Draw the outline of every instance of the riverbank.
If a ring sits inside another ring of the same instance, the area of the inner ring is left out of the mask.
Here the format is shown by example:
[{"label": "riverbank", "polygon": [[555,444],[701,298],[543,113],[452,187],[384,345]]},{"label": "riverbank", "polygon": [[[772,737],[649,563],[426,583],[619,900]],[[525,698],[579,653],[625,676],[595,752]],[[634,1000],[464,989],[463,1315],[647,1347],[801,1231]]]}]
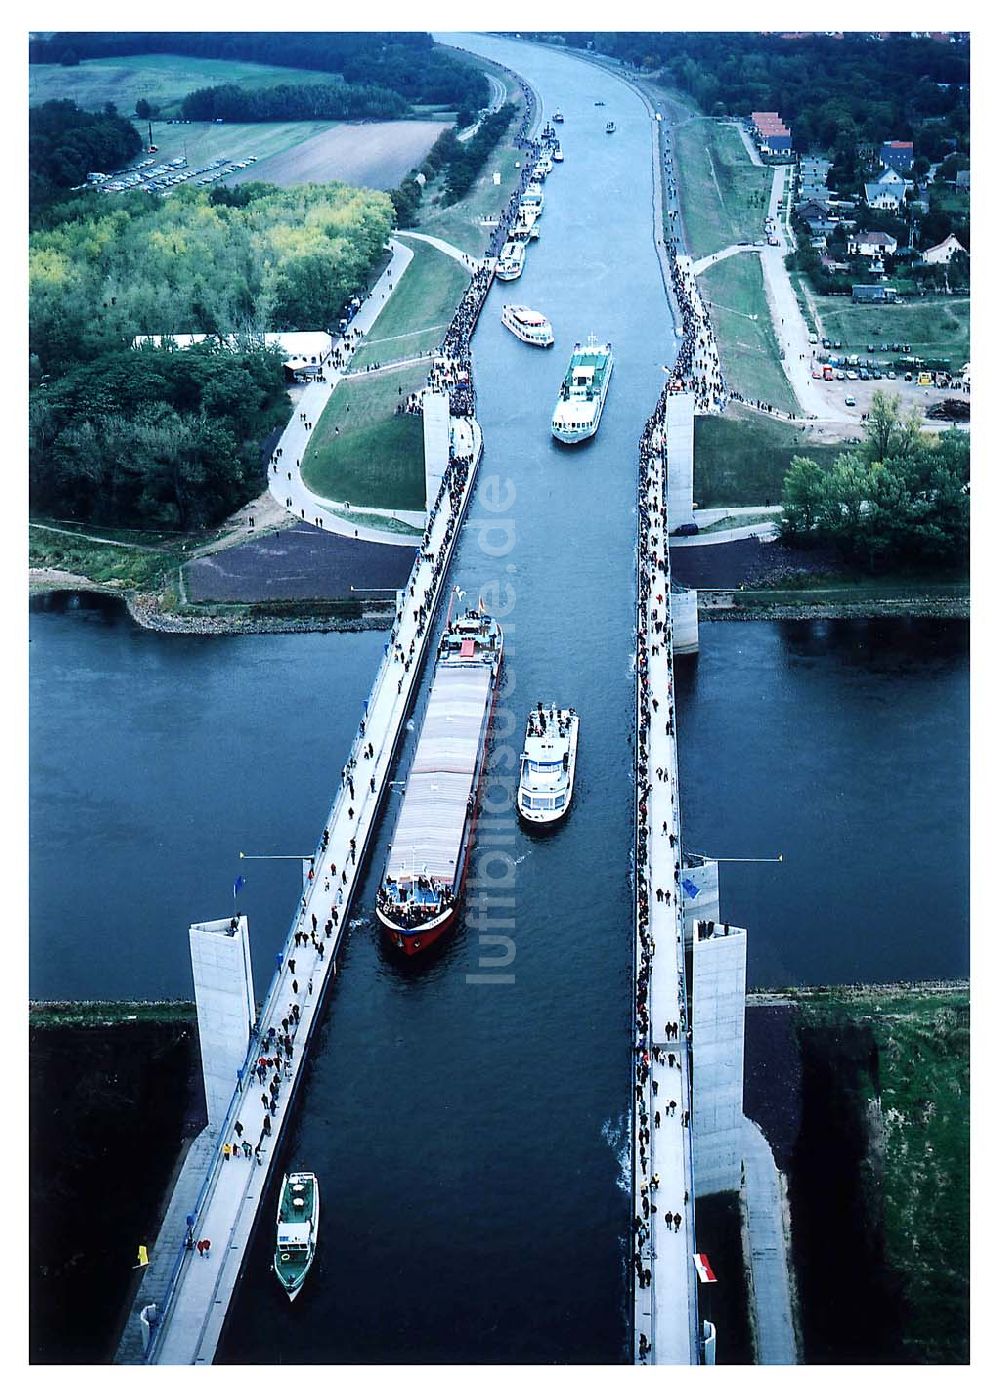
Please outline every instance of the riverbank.
[{"label": "riverbank", "polygon": [[709,621],[839,620],[893,618],[970,619],[970,598],[968,592],[963,595],[923,595],[873,596],[863,588],[836,590],[827,589],[810,592],[761,592],[714,590],[698,591],[698,619]]},{"label": "riverbank", "polygon": [[893,985],[825,986],[751,993],[747,996],[746,1113],[764,1127],[788,1180],[794,1260],[806,1363],[965,1363],[969,1348],[969,985],[967,980]]},{"label": "riverbank", "polygon": [[187,1003],[33,1003],[29,1011],[29,1208],[32,1242],[27,1261],[29,1300],[29,1359],[33,1364],[110,1363],[135,1278],[139,1244],[152,1246],[184,1147],[205,1123],[194,1007]]}]

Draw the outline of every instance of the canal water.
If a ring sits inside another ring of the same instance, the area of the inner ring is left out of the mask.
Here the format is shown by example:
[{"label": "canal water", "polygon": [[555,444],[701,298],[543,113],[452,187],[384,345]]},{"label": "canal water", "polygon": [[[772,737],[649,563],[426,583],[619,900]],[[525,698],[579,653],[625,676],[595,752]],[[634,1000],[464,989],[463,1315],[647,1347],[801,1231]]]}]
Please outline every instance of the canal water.
[{"label": "canal water", "polygon": [[[468,44],[521,70],[543,95],[545,112],[563,109],[565,162],[547,182],[542,230],[520,282],[493,291],[474,343],[485,446],[478,496],[452,572],[469,599],[500,597],[509,661],[489,770],[495,828],[477,847],[479,877],[501,883],[509,926],[477,926],[470,899],[457,931],[431,963],[401,967],[384,955],[371,909],[399,799],[391,797],[279,1166],[314,1169],[323,1183],[323,1231],[315,1271],[292,1311],[269,1275],[274,1199],[269,1197],[222,1340],[222,1362],[623,1362],[628,1333],[626,1128],[629,1099],[635,447],[675,343],[651,238],[650,129],[640,101],[612,76],[547,50],[476,38]],[[248,911],[261,992],[295,904],[293,864],[239,865],[238,851],[300,853],[312,848],[385,639],[381,634],[182,638],[143,634],[118,613],[87,600],[41,605],[32,613],[32,995],[189,995],[186,924],[230,911],[235,873],[251,871],[240,905]],[[966,968],[967,628],[955,624],[716,624],[702,628],[702,655],[680,667],[680,764],[686,844],[713,854],[786,854],[781,866],[725,866],[725,914],[751,927],[751,982],[961,974]],[[539,698],[577,706],[583,718],[575,804],[563,829],[546,840],[521,832],[504,808],[504,782],[519,751],[525,713]],[[554,444],[547,425],[572,344],[590,333],[612,340],[617,366],[599,435],[570,452]],[[548,353],[524,347],[499,326],[501,303],[514,296],[551,317],[558,342]],[[488,934],[511,936],[515,955],[499,974]],[[423,699],[399,766],[405,775]]]}]

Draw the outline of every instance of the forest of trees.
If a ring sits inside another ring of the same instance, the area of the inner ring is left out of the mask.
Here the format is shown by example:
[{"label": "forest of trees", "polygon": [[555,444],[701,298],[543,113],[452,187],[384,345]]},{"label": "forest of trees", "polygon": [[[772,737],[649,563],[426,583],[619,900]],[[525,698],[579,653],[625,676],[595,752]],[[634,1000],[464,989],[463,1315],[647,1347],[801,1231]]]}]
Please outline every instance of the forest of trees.
[{"label": "forest of trees", "polygon": [[103,171],[124,165],[138,153],[142,146],[141,134],[128,120],[120,116],[110,104],[101,114],[83,112],[71,100],[54,100],[29,108],[29,200],[33,208],[51,199],[61,192],[84,182],[89,171]]},{"label": "forest of trees", "polygon": [[194,121],[208,121],[219,119],[238,122],[303,121],[370,119],[382,120],[406,116],[410,108],[399,94],[385,87],[342,83],[320,84],[279,84],[263,88],[242,88],[234,83],[193,90],[183,100],[180,111],[183,118]]},{"label": "forest of trees", "polygon": [[[259,183],[208,193],[182,188],[165,200],[137,193],[109,202],[95,194],[47,209],[44,224],[31,235],[29,255],[30,477],[32,508],[100,523],[185,528],[216,522],[261,487],[264,477],[259,444],[288,414],[280,353],[263,349],[262,335],[270,330],[323,328],[333,323],[350,295],[363,288],[392,228],[392,206],[387,194],[337,184],[300,186],[283,190]],[[182,351],[129,348],[136,335],[171,335],[191,332],[217,336],[214,344]],[[221,339],[233,335],[240,348],[221,350]]]},{"label": "forest of trees", "polygon": [[800,545],[833,544],[846,559],[872,573],[892,568],[956,569],[968,566],[970,519],[970,443],[968,434],[954,429],[939,435],[921,432],[919,409],[907,418],[901,414],[899,396],[875,392],[864,438],[856,449],[841,453],[829,468],[804,457],[794,457],[784,481],[782,533],[785,538]]},{"label": "forest of trees", "polygon": [[884,139],[914,139],[915,154],[937,162],[951,149],[969,150],[969,44],[937,42],[901,34],[879,41],[864,34],[805,34],[786,38],[778,33],[574,33],[564,34],[567,45],[595,48],[641,70],[661,72],[663,81],[691,95],[707,115],[746,114],[753,110],[777,110],[792,129],[796,150],[826,152],[833,158],[861,143],[880,144]]},{"label": "forest of trees", "polygon": [[489,86],[482,71],[462,57],[434,44],[429,33],[388,32],[354,33],[157,32],[67,32],[29,42],[29,62],[72,64],[88,58],[132,56],[147,53],[165,53],[243,61],[340,74],[349,84],[375,84],[398,93],[407,103],[450,106],[458,110],[460,124],[467,124],[489,102]]}]

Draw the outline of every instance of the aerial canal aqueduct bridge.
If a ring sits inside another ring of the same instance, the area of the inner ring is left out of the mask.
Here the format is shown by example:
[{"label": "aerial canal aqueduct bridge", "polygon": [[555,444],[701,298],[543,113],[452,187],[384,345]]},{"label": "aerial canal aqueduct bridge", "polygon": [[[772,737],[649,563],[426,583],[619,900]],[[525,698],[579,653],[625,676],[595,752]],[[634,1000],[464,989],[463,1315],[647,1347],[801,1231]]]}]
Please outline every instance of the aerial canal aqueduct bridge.
[{"label": "aerial canal aqueduct bridge", "polygon": [[[446,470],[406,587],[399,593],[395,620],[320,842],[304,863],[303,890],[259,1016],[255,1016],[246,919],[238,917],[193,925],[190,935],[209,1124],[189,1151],[115,1358],[117,1363],[210,1364],[242,1265],[282,1129],[288,1117],[307,1048],[328,982],[336,975],[337,959],[366,852],[407,713],[411,707],[454,547],[472,492],[483,443],[477,422],[470,417],[451,422],[453,462]],[[194,1250],[194,1241],[207,1238],[212,1244],[206,1256]]]}]

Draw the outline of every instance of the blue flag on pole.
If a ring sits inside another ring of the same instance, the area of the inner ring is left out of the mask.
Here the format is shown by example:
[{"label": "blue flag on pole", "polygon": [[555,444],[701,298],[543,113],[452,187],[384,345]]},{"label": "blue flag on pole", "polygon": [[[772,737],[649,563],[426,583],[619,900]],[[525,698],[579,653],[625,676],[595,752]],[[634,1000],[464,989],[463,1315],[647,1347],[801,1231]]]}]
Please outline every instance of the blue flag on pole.
[{"label": "blue flag on pole", "polygon": [[233,887],[233,896],[235,901],[241,889],[245,886],[246,878],[241,874],[235,879]]}]

